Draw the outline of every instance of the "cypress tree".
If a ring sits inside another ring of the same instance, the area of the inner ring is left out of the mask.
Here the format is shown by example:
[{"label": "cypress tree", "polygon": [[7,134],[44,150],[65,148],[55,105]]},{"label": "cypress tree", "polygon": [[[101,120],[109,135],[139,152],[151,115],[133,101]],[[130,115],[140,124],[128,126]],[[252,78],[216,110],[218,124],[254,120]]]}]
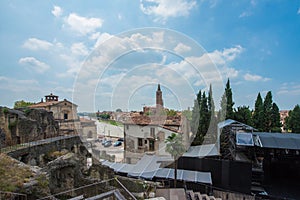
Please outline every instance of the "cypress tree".
[{"label": "cypress tree", "polygon": [[200,119],[200,110],[201,106],[202,96],[201,90],[200,89],[197,95],[196,100],[194,100],[194,106],[192,112],[192,118],[191,129],[194,136],[194,141],[193,139],[192,145],[197,145],[201,144],[202,141],[199,133]]},{"label": "cypress tree", "polygon": [[222,120],[222,118],[229,119],[233,119],[234,117],[233,106],[234,104],[232,96],[232,91],[230,85],[230,81],[228,78],[228,82],[227,80],[225,91],[222,97],[221,102],[221,111],[219,113],[219,120]]},{"label": "cypress tree", "polygon": [[294,108],[294,109],[289,112],[289,115],[286,121],[288,129],[294,133],[300,133],[300,106],[297,104]]},{"label": "cypress tree", "polygon": [[254,127],[260,131],[263,131],[264,123],[264,116],[263,111],[264,113],[264,107],[261,95],[259,92],[257,98],[255,102],[255,106],[252,118],[253,123]]},{"label": "cypress tree", "polygon": [[271,132],[272,128],[272,94],[270,90],[266,95],[265,99],[264,100],[263,107],[264,107],[263,111],[264,117],[263,116],[264,124],[263,122],[264,128],[263,126],[263,131],[267,132]]},{"label": "cypress tree", "polygon": [[238,106],[236,110],[235,108],[234,117],[235,120],[248,125],[252,126],[252,118],[251,109],[250,111],[249,106],[239,106],[239,108]]},{"label": "cypress tree", "polygon": [[282,127],[280,120],[280,114],[279,109],[276,103],[273,103],[272,106],[271,124],[271,132],[281,132],[281,125]]}]

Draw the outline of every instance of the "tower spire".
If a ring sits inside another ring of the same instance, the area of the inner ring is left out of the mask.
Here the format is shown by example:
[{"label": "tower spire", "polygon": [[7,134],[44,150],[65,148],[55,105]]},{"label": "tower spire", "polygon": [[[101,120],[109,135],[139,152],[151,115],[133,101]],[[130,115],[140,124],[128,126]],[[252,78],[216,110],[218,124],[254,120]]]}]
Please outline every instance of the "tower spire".
[{"label": "tower spire", "polygon": [[160,86],[160,84],[158,84],[158,87],[156,93],[156,107],[158,107],[163,108],[163,104],[162,93]]}]

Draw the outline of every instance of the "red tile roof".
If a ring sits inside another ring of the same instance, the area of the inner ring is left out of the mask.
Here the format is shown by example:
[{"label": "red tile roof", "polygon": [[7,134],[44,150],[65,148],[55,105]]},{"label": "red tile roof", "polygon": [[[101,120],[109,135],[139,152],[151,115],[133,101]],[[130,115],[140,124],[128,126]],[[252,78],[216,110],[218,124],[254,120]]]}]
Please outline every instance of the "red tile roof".
[{"label": "red tile roof", "polygon": [[140,116],[133,116],[127,119],[124,123],[127,124],[133,124],[145,126],[146,125],[154,125],[171,126],[180,126],[181,124],[181,117],[179,116],[172,117],[162,116],[146,116],[142,115]]}]

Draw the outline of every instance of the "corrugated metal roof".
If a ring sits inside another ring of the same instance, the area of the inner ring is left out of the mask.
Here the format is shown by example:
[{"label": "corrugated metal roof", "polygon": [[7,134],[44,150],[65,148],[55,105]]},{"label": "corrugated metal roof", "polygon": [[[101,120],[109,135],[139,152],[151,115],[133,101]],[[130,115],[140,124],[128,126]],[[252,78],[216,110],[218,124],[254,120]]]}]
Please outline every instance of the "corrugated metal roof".
[{"label": "corrugated metal roof", "polygon": [[187,152],[183,154],[183,157],[202,157],[215,156],[219,156],[219,150],[216,144],[204,144],[206,145],[190,146],[190,147]]},{"label": "corrugated metal roof", "polygon": [[[129,176],[147,179],[159,178],[170,179],[174,179],[174,169],[170,168],[159,168],[161,163],[157,162],[166,159],[168,162],[170,158],[164,158],[153,155],[144,155],[140,161],[136,164],[113,163],[108,161],[103,161],[102,164],[111,168],[116,172],[121,173],[125,173]],[[182,180],[192,182],[199,182],[203,183],[212,184],[211,173],[209,172],[202,172],[177,169],[177,176],[178,180]]]}]

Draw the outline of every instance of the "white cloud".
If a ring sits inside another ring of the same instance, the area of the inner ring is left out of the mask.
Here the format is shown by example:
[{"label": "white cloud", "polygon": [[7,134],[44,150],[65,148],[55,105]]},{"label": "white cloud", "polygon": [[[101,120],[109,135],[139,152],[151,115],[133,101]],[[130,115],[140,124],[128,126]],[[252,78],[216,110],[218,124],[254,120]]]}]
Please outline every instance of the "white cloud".
[{"label": "white cloud", "polygon": [[241,52],[242,54],[243,48],[239,45],[236,46],[231,48],[223,49],[223,51],[215,50],[214,52],[210,53],[208,53],[208,55],[212,60],[215,64],[219,65],[223,65],[227,62],[233,61]]},{"label": "white cloud", "polygon": [[80,16],[75,13],[71,13],[68,17],[66,17],[65,21],[70,28],[75,31],[82,35],[86,35],[90,33],[94,33],[96,30],[97,29],[102,27],[103,21],[102,19],[98,18],[88,18]]},{"label": "white cloud", "polygon": [[51,46],[52,48],[53,44],[47,41],[38,39],[36,38],[28,38],[30,39],[26,40],[22,46],[24,48],[26,48],[32,50],[48,50]]},{"label": "white cloud", "polygon": [[51,67],[45,63],[40,61],[33,57],[23,57],[25,58],[21,58],[19,61],[20,64],[23,64],[29,67],[30,70],[33,70],[38,73],[42,73],[46,71]]},{"label": "white cloud", "polygon": [[174,49],[175,52],[180,54],[186,52],[190,51],[191,49],[191,47],[186,45],[182,43],[179,43]]},{"label": "white cloud", "polygon": [[296,95],[300,95],[300,84],[298,83],[292,82],[290,83],[286,83],[282,84],[282,86],[278,89],[277,94],[278,95],[294,95],[292,96]]},{"label": "white cloud", "polygon": [[89,52],[88,51],[85,45],[81,42],[79,43],[75,43],[71,46],[71,50],[72,54],[80,56],[84,56],[88,55]]},{"label": "white cloud", "polygon": [[251,0],[251,2],[250,2],[253,7],[256,6],[257,3],[256,0]]},{"label": "white cloud", "polygon": [[119,12],[118,17],[119,18],[117,19],[122,20],[122,18],[123,18],[121,14]]},{"label": "white cloud", "polygon": [[197,4],[195,0],[141,0],[140,3],[140,9],[146,14],[156,16],[155,21],[160,21],[161,19],[164,23],[169,17],[173,17],[188,16],[190,12]]},{"label": "white cloud", "polygon": [[[65,56],[73,66],[68,71],[78,72],[76,82],[74,85],[74,98],[82,106],[86,106],[84,110],[92,110],[93,100],[97,86],[97,94],[112,94],[117,102],[119,99],[126,100],[121,104],[123,105],[128,97],[129,93],[138,87],[147,84],[155,84],[159,82],[169,88],[176,88],[176,94],[185,94],[178,97],[187,96],[189,91],[195,86],[205,87],[212,83],[217,94],[223,93],[223,80],[229,78],[235,77],[239,75],[239,71],[227,65],[234,60],[243,52],[243,48],[239,45],[207,53],[200,48],[196,49],[193,43],[180,42],[180,38],[176,38],[164,30],[154,30],[156,31],[141,30],[141,31],[124,35],[113,36],[107,33],[100,33],[96,32],[90,35],[90,39],[97,40],[96,47],[90,57],[82,65],[74,64],[75,59]],[[185,56],[181,59],[177,57],[172,61],[172,51],[185,52]],[[111,105],[111,100],[105,99],[104,105]],[[127,56],[132,57],[131,62],[133,63],[128,64]],[[188,106],[190,102],[186,101],[184,105]],[[152,59],[154,53],[156,61]],[[99,82],[89,80],[97,80],[100,78]],[[122,63],[124,58],[127,63]],[[151,59],[148,60],[148,54]],[[124,98],[116,98],[119,97],[124,96]],[[84,95],[85,99],[81,99]]]},{"label": "white cloud", "polygon": [[54,6],[52,11],[50,12],[56,17],[58,17],[62,15],[63,11],[63,9],[62,8],[58,6]]},{"label": "white cloud", "polygon": [[242,12],[239,16],[239,18],[248,17],[252,15],[252,12],[249,11],[246,11]]},{"label": "white cloud", "polygon": [[297,12],[298,15],[300,15],[300,7]]},{"label": "white cloud", "polygon": [[238,70],[235,69],[230,67],[223,67],[221,70],[221,72],[224,78],[233,78],[237,77],[239,73]]},{"label": "white cloud", "polygon": [[39,90],[38,83],[38,81],[37,80],[27,79],[17,79],[8,77],[0,76],[0,89],[3,90],[7,90],[11,92],[19,92],[24,93],[24,91],[28,92],[30,90]]},{"label": "white cloud", "polygon": [[247,72],[244,76],[244,79],[247,81],[254,81],[252,82],[264,81],[262,82],[268,81],[271,79],[269,78],[265,78],[259,75],[255,75],[248,73]]}]

